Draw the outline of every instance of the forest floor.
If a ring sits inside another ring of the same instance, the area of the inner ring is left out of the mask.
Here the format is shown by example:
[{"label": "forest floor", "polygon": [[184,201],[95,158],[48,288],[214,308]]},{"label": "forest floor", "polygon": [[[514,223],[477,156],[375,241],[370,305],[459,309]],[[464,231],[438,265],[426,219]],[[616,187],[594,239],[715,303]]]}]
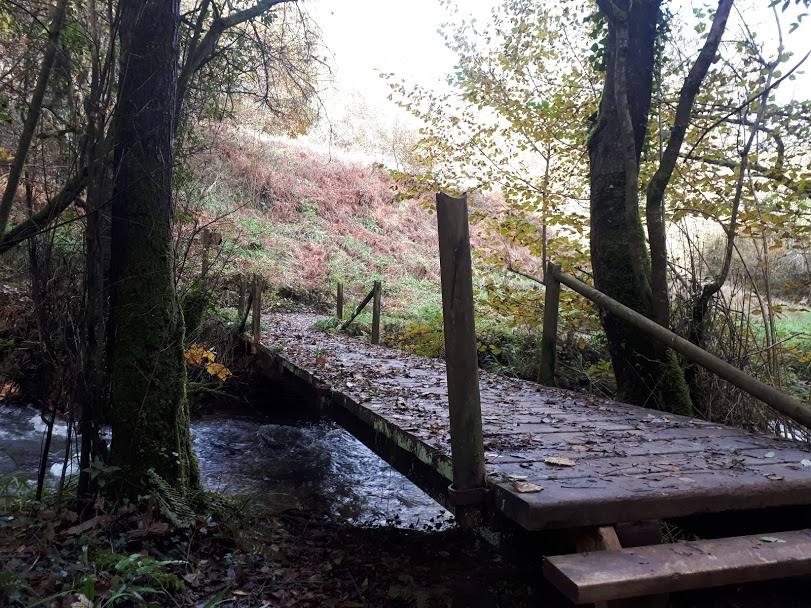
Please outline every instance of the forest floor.
[{"label": "forest floor", "polygon": [[75,511],[65,506],[18,512],[0,519],[0,606],[45,606],[83,608],[114,605],[267,607],[462,606],[535,606],[534,574],[505,561],[491,548],[461,530],[421,531],[382,527],[362,528],[332,523],[311,512],[300,511],[264,516],[260,510],[218,509],[223,515],[200,516],[190,527],[179,528],[150,508],[108,508],[103,501],[96,501],[89,519],[79,520]]},{"label": "forest floor", "polygon": [[[121,508],[113,511],[100,500],[92,508],[93,516],[81,522],[67,505],[3,516],[0,521],[0,605],[12,607],[94,608],[113,606],[277,607],[398,608],[536,606],[555,608],[566,605],[555,592],[543,586],[535,557],[527,560],[507,560],[471,533],[455,529],[437,532],[387,528],[362,528],[325,522],[310,512],[293,512],[265,517],[260,511],[231,510],[226,517],[211,515],[198,517],[190,528],[179,528],[150,509]],[[811,583],[806,578],[767,584],[709,590],[671,596],[669,606],[681,608],[801,608],[811,606]]]}]

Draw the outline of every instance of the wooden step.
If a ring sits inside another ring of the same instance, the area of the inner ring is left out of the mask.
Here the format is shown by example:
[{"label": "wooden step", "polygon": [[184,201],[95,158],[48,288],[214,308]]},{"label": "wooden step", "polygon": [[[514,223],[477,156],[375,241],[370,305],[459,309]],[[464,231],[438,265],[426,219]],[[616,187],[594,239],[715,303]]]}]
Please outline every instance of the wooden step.
[{"label": "wooden step", "polygon": [[634,548],[573,554],[549,557],[544,561],[544,572],[546,578],[576,605],[742,583],[811,574],[811,530],[794,531],[671,544],[653,545]]}]

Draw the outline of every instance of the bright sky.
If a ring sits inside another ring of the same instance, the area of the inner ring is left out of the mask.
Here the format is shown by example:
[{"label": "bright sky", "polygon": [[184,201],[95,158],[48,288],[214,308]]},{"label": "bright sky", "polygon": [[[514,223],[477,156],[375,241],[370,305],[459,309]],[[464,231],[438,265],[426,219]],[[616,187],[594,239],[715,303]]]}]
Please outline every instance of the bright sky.
[{"label": "bright sky", "polygon": [[[333,81],[327,85],[322,97],[329,117],[339,118],[353,98],[361,97],[369,109],[377,113],[386,122],[394,120],[408,120],[407,113],[388,100],[389,88],[378,74],[392,72],[410,82],[430,87],[442,87],[445,77],[455,65],[455,55],[446,48],[437,30],[450,16],[437,0],[411,0],[407,2],[391,0],[308,0],[306,7],[320,28],[333,70]],[[774,49],[775,31],[768,0],[738,0],[735,5],[747,15],[754,29],[767,43],[767,52]],[[811,17],[795,33],[788,34],[788,19],[783,27],[787,49],[794,52],[794,62],[811,47]],[[811,60],[805,67],[805,74],[793,82],[783,82],[780,93],[781,100],[811,97]],[[487,20],[491,9],[502,0],[457,0],[462,10],[480,20]],[[691,22],[693,6],[707,6],[704,0],[672,0],[671,7]],[[739,37],[741,30],[734,10],[726,36]]]},{"label": "bright sky", "polygon": [[[411,0],[407,2],[397,2],[393,0],[310,0],[305,6],[321,29],[333,68],[333,82],[322,95],[328,112],[333,113],[342,110],[347,98],[360,93],[371,108],[393,117],[406,115],[387,99],[390,89],[378,74],[392,72],[408,81],[431,87],[442,85],[444,78],[452,69],[455,63],[455,55],[446,48],[438,31],[440,25],[448,19],[448,14],[437,0]],[[498,0],[465,0],[462,4],[467,13],[485,19]]]}]

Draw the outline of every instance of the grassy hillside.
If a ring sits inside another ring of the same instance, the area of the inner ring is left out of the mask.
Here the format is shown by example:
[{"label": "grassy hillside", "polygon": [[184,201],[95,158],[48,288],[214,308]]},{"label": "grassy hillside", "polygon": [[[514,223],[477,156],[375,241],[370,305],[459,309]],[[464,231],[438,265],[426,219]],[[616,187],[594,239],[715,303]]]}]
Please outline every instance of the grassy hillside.
[{"label": "grassy hillside", "polygon": [[[420,200],[405,197],[398,183],[384,167],[332,157],[295,144],[245,131],[226,130],[213,134],[206,151],[195,156],[188,188],[180,189],[198,224],[214,221],[223,238],[223,274],[258,272],[267,279],[271,290],[286,298],[331,312],[337,281],[344,282],[349,310],[364,296],[376,279],[383,282],[385,342],[427,355],[442,355],[443,348],[438,250],[432,192]],[[495,232],[493,219],[509,212],[498,196],[475,194],[470,196],[477,304],[477,325],[482,363],[516,374],[534,378],[537,359],[542,292],[536,285],[504,270],[504,254],[536,273],[529,250],[510,247]],[[363,331],[369,321],[368,312],[361,316],[356,330]]]},{"label": "grassy hillside", "polygon": [[[186,198],[198,197],[197,223],[214,220],[223,237],[223,274],[259,272],[269,282],[270,290],[289,300],[332,311],[336,282],[344,282],[348,310],[370,289],[373,280],[381,280],[384,287],[384,341],[424,355],[442,355],[443,348],[440,288],[435,219],[430,193],[422,201],[403,197],[398,183],[384,167],[332,157],[283,140],[264,137],[248,131],[225,130],[213,135],[207,151],[194,157],[191,193]],[[505,258],[517,261],[519,266],[540,275],[530,233],[523,248],[510,247],[497,231],[495,218],[509,216],[509,211],[498,197],[477,194],[470,198],[475,269],[477,328],[482,365],[533,379],[537,371],[543,293],[536,285],[504,270]],[[562,384],[610,395],[613,384],[602,335],[591,305],[564,289],[560,332],[561,356],[559,369]],[[805,383],[808,376],[808,343],[802,338],[789,338],[793,334],[808,335],[805,316],[780,318],[778,337],[790,339],[787,366],[793,373],[790,383]],[[359,320],[356,331],[368,330],[368,311]]]},{"label": "grassy hillside", "polygon": [[205,194],[204,214],[208,219],[229,213],[217,225],[224,237],[225,272],[261,272],[271,286],[308,301],[323,304],[331,300],[337,280],[344,282],[350,299],[362,296],[375,280],[383,280],[388,310],[402,314],[439,304],[435,220],[421,201],[396,198],[396,184],[385,168],[345,161],[287,143],[244,132],[217,133],[210,150],[196,158],[194,165],[196,188]]}]

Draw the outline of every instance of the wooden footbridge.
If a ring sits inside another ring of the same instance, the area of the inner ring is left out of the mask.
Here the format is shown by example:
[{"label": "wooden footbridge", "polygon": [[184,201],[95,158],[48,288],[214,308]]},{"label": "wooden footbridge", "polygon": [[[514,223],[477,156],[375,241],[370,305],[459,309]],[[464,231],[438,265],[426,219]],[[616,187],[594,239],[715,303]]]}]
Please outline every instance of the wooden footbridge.
[{"label": "wooden footbridge", "polygon": [[[465,297],[464,273],[466,213],[457,244],[442,261],[447,365],[443,361],[410,354],[313,328],[318,317],[307,314],[267,314],[254,346],[256,367],[270,378],[293,383],[316,396],[330,415],[467,524],[522,530],[534,538],[557,538],[538,550],[545,555],[544,574],[573,604],[584,604],[811,573],[811,530],[801,529],[811,525],[811,452],[805,443],[774,438],[719,424],[671,415],[480,371],[478,383],[469,381],[458,353],[471,346],[472,312],[453,300]],[[668,521],[686,526],[711,521],[712,536],[744,532],[741,536],[662,544],[660,523]],[[440,206],[440,248],[443,244],[443,214]],[[462,259],[462,271],[450,263]],[[484,470],[477,479],[479,460]]]}]

